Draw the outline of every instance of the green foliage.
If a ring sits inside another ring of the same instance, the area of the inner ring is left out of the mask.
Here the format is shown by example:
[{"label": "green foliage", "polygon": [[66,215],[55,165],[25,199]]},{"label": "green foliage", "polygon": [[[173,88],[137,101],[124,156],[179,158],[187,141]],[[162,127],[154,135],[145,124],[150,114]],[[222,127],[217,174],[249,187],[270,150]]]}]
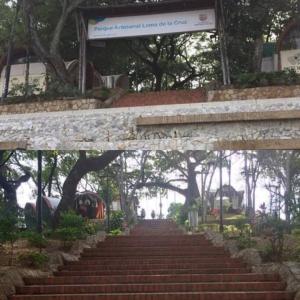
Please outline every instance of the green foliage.
[{"label": "green foliage", "polygon": [[124,212],[120,211],[113,211],[111,214],[110,225],[110,229],[111,231],[118,230],[122,230],[123,226],[124,218],[125,217]]},{"label": "green foliage", "polygon": [[141,212],[141,219],[144,220],[146,216],[146,212],[145,209],[142,209]]},{"label": "green foliage", "polygon": [[112,96],[112,90],[109,89],[105,87],[100,87],[102,88],[96,88],[92,90],[88,91],[87,92],[86,97],[94,98],[102,100],[106,100]]},{"label": "green foliage", "polygon": [[119,229],[113,229],[115,230],[111,230],[109,234],[109,236],[118,236],[122,235],[122,231]]},{"label": "green foliage", "polygon": [[279,262],[281,262],[283,258],[284,251],[284,247],[285,235],[288,231],[289,227],[286,221],[279,219],[271,217],[268,217],[262,229],[261,235],[267,240],[269,244],[268,248],[263,250],[262,252],[267,251],[268,253],[268,260]]},{"label": "green foliage", "polygon": [[28,232],[27,235],[27,239],[30,245],[32,246],[40,249],[40,251],[48,246],[48,241],[42,234],[35,232]]},{"label": "green foliage", "polygon": [[62,228],[77,228],[82,229],[84,226],[84,218],[81,216],[76,214],[74,211],[70,210],[70,211],[63,213],[62,213],[60,222],[59,227]]},{"label": "green foliage", "polygon": [[300,76],[293,70],[288,70],[286,71],[281,71],[270,73],[245,73],[240,75],[235,78],[234,83],[235,88],[242,88],[261,87],[272,86],[287,85],[291,85],[300,84]]},{"label": "green foliage", "polygon": [[154,219],[155,219],[156,215],[154,210],[152,210],[151,214],[151,218]]},{"label": "green foliage", "polygon": [[21,265],[25,267],[36,268],[42,268],[48,263],[49,259],[49,258],[46,254],[37,252],[28,252],[26,253],[20,254],[18,257],[18,261]]},{"label": "green foliage", "polygon": [[71,98],[80,96],[80,93],[77,86],[65,84],[55,79],[50,79],[47,85],[47,89],[45,91],[41,96],[48,99],[56,99],[59,97],[71,97]]},{"label": "green foliage", "polygon": [[177,224],[182,224],[181,221],[182,221],[181,214],[181,213],[183,209],[183,204],[179,203],[171,203],[168,209],[168,213],[167,218],[170,219],[174,220]]},{"label": "green foliage", "polygon": [[219,232],[219,224],[200,224],[199,227],[198,226],[200,232],[205,232],[207,230],[212,230],[214,232]]},{"label": "green foliage", "polygon": [[36,79],[29,83],[27,87],[26,86],[24,83],[13,82],[11,87],[10,88],[9,96],[14,97],[18,97],[23,96],[27,94],[28,97],[33,97],[38,94],[41,94],[43,91],[41,87],[39,85],[39,81]]},{"label": "green foliage", "polygon": [[185,229],[187,232],[191,231],[192,228],[191,228],[189,220],[185,220],[184,225]]},{"label": "green foliage", "polygon": [[224,232],[223,234],[226,239],[233,239],[237,241],[237,245],[240,250],[255,247],[256,243],[252,238],[252,229],[250,225],[245,223],[245,219],[239,219],[235,221],[235,225],[230,225],[224,226]]},{"label": "green foliage", "polygon": [[87,235],[85,222],[83,218],[75,213],[74,211],[69,211],[62,214],[60,223],[58,228],[55,232],[55,235],[64,242],[64,247],[67,248],[71,247],[73,242],[79,239],[84,239]]},{"label": "green foliage", "polygon": [[14,213],[10,212],[5,209],[0,209],[0,243],[7,243],[14,244],[17,240],[19,237],[20,230],[18,224],[19,224],[18,215]]},{"label": "green foliage", "polygon": [[295,228],[292,232],[292,236],[295,241],[295,247],[294,245],[293,249],[288,249],[288,259],[291,260],[295,261],[300,262],[300,228]]},{"label": "green foliage", "polygon": [[103,228],[102,224],[97,223],[93,222],[90,220],[86,220],[84,226],[84,231],[89,235],[93,235],[95,234],[102,229],[103,229]]}]

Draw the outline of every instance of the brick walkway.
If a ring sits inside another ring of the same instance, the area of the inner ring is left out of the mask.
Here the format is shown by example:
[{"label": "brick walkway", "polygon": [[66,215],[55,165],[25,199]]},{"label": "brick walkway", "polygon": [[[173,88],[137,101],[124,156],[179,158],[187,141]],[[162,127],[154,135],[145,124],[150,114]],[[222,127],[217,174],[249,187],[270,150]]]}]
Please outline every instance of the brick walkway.
[{"label": "brick walkway", "polygon": [[26,286],[18,288],[16,296],[11,297],[11,300],[71,300],[211,300],[293,300],[293,295],[284,291],[286,286],[276,274],[253,274],[241,261],[230,258],[229,254],[222,248],[216,248],[201,235],[184,235],[171,221],[144,221],[134,228],[130,236],[110,237],[104,242],[100,243],[96,249],[86,249],[79,261],[65,264],[52,278],[25,279]]}]

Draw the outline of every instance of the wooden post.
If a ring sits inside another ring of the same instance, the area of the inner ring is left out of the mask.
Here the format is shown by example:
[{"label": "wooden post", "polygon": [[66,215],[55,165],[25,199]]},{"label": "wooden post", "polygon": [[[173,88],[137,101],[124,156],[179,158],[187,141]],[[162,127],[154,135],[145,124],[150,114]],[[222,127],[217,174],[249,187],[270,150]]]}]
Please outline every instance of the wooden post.
[{"label": "wooden post", "polygon": [[79,38],[80,42],[79,57],[79,90],[83,96],[86,92],[86,81],[87,61],[87,33],[85,20],[82,14],[80,14],[79,17]]},{"label": "wooden post", "polygon": [[223,0],[217,0],[216,2],[217,22],[217,27],[219,35],[220,43],[221,62],[222,66],[223,77],[223,81],[224,85],[229,85],[231,84],[230,71],[228,54],[227,47],[227,38],[225,26],[225,16]]}]

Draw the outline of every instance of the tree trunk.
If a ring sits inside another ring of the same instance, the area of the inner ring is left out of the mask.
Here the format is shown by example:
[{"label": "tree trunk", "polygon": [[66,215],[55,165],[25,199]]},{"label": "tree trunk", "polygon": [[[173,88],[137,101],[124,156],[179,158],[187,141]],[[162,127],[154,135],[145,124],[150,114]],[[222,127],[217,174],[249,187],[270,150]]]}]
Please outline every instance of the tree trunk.
[{"label": "tree trunk", "polygon": [[263,52],[264,40],[262,35],[255,40],[255,46],[253,60],[253,72],[256,73],[261,72],[262,62],[263,56]]},{"label": "tree trunk", "polygon": [[62,199],[55,213],[54,222],[54,226],[58,225],[59,221],[60,214],[65,211],[75,208],[75,203],[74,201],[77,190],[77,187],[80,182],[82,178],[90,172],[94,172],[99,171],[104,169],[122,153],[122,151],[108,151],[98,157],[93,157],[87,158],[85,152],[81,152],[80,157],[72,169],[65,181],[63,185],[63,192]]},{"label": "tree trunk", "polygon": [[188,184],[188,197],[186,197],[186,204],[190,207],[195,204],[199,204],[197,202],[200,198],[200,194],[199,187],[198,187],[196,175],[194,167],[189,163],[188,164],[188,176],[187,180]]},{"label": "tree trunk", "polygon": [[291,222],[290,205],[291,207],[291,159],[292,155],[290,151],[287,152],[286,167],[286,182],[287,180],[286,186],[285,205],[285,210],[286,220],[289,225]]}]

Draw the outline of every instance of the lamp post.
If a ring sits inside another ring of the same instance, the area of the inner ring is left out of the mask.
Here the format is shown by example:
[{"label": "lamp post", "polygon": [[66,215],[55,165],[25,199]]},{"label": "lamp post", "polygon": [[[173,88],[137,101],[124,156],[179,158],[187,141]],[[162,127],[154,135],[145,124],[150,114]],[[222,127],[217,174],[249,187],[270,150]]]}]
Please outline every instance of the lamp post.
[{"label": "lamp post", "polygon": [[159,203],[160,208],[160,212],[159,219],[163,219],[162,208],[163,207],[161,193],[160,194],[160,205]]},{"label": "lamp post", "polygon": [[219,191],[220,197],[220,231],[222,234],[224,230],[223,217],[223,171],[222,173],[223,165],[223,151],[221,150],[219,154],[219,158],[220,172],[220,187]]},{"label": "lamp post", "polygon": [[38,156],[38,174],[37,178],[38,184],[38,188],[37,207],[37,231],[42,234],[43,228],[42,222],[43,224],[42,216],[43,210],[42,191],[42,151],[39,151],[37,152]]},{"label": "lamp post", "polygon": [[109,188],[109,164],[106,169],[106,190],[105,197],[107,217],[107,232],[111,231],[110,230],[110,205]]},{"label": "lamp post", "polygon": [[210,170],[211,165],[215,164],[213,163],[215,162],[209,161],[206,163],[202,163],[201,166],[202,167],[201,174],[201,196],[202,214],[202,222],[203,224],[206,222],[207,216],[207,206],[206,192],[205,188],[204,175],[208,175]]}]

